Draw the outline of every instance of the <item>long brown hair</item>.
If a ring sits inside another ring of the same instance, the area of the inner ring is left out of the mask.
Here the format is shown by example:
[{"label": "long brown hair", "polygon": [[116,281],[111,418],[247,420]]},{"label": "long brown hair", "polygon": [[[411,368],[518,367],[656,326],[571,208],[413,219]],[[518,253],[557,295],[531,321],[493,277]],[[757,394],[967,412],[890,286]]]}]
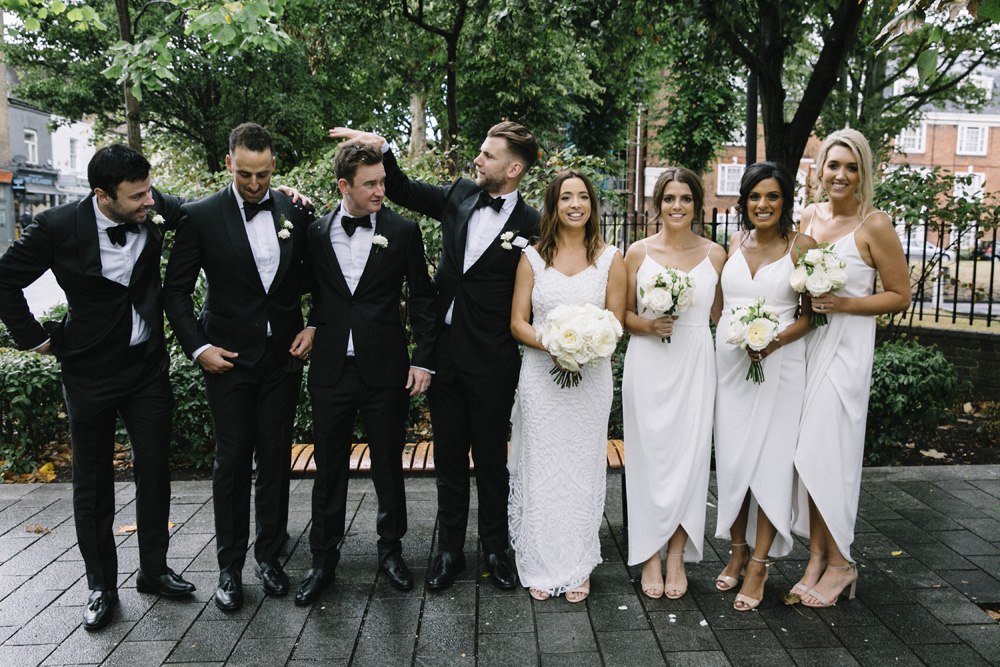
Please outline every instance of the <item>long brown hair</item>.
[{"label": "long brown hair", "polygon": [[704,223],[704,189],[702,179],[692,171],[683,167],[667,167],[658,178],[654,187],[652,204],[653,224],[662,222],[662,204],[666,187],[669,183],[675,181],[687,185],[691,190],[693,201],[694,215],[692,221],[692,226]]},{"label": "long brown hair", "polygon": [[545,262],[546,266],[551,266],[555,254],[558,237],[559,224],[558,215],[558,204],[562,186],[565,181],[575,178],[581,180],[584,184],[591,202],[591,211],[585,227],[585,241],[588,263],[595,264],[604,243],[600,231],[599,205],[594,188],[589,178],[582,172],[571,169],[558,173],[549,184],[545,192],[543,209],[539,229],[539,240],[536,246],[536,250]]}]

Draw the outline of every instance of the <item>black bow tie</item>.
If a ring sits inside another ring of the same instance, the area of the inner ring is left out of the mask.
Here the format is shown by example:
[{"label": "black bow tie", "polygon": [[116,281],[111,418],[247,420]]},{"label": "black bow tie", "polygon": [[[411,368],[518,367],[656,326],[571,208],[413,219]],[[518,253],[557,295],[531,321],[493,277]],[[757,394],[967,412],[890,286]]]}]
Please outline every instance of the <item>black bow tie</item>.
[{"label": "black bow tie", "polygon": [[362,227],[371,229],[372,227],[370,216],[364,216],[356,218],[345,215],[342,215],[341,220],[341,224],[349,237],[352,237],[358,227]]},{"label": "black bow tie", "polygon": [[247,201],[245,201],[243,208],[246,221],[249,222],[261,211],[266,209],[267,210],[274,211],[274,198],[269,198],[258,203]]},{"label": "black bow tie", "polygon": [[504,198],[500,196],[493,198],[484,191],[479,192],[479,198],[474,208],[476,209],[484,207],[491,207],[495,212],[500,213],[504,203]]},{"label": "black bow tie", "polygon": [[126,223],[120,223],[106,229],[106,231],[112,243],[124,247],[126,243],[126,233],[132,233],[139,234],[141,227],[140,223],[131,222]]}]

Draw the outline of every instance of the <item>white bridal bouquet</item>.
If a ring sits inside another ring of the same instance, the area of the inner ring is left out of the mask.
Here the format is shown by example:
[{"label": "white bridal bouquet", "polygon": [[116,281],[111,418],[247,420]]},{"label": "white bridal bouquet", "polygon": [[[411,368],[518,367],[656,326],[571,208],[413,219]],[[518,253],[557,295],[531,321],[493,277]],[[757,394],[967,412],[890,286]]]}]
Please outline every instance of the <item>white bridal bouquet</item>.
[{"label": "white bridal bouquet", "polygon": [[[682,271],[666,267],[661,271],[648,277],[639,287],[640,298],[643,305],[643,311],[650,310],[657,314],[657,317],[668,316],[685,311],[694,305],[694,291],[695,283],[689,275]],[[670,336],[660,340],[670,344]]]},{"label": "white bridal bouquet", "polygon": [[[755,351],[761,351],[777,338],[778,315],[775,311],[765,306],[765,298],[760,298],[748,306],[733,308],[729,328],[726,334],[726,343],[734,345],[738,345],[744,350],[749,348]],[[764,375],[760,361],[752,361],[745,380],[752,379],[755,384],[761,384],[764,380]]]},{"label": "white bridal bouquet", "polygon": [[558,362],[559,366],[554,367],[550,373],[555,376],[554,380],[562,388],[579,385],[579,369],[585,365],[594,366],[611,356],[623,332],[621,325],[612,312],[590,304],[580,306],[563,304],[552,310],[543,329],[537,333],[537,338],[543,346]]},{"label": "white bridal bouquet", "polygon": [[[844,287],[847,281],[846,265],[828,244],[822,244],[807,251],[799,260],[798,264],[790,276],[790,285],[798,293],[808,292],[814,297],[838,290]],[[810,318],[810,323],[814,326],[822,326],[828,324],[827,314],[813,312]]]}]

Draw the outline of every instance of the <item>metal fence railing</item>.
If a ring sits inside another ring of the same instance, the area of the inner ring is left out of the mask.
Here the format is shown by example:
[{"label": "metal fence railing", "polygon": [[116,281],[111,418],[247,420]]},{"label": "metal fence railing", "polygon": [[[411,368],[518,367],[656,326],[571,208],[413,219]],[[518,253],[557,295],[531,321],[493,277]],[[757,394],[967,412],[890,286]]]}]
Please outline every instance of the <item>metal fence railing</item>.
[{"label": "metal fence railing", "polygon": [[[975,223],[963,229],[939,231],[929,223],[897,229],[910,269],[913,305],[901,320],[913,323],[967,323],[971,325],[981,322],[987,327],[1000,322],[1000,245],[996,228],[988,229]],[[614,244],[624,253],[632,242],[657,232],[659,227],[646,213],[632,214],[609,207],[601,213],[601,231],[606,242]],[[728,210],[713,209],[703,223],[703,233],[728,249],[729,239],[739,228],[738,217]]]}]

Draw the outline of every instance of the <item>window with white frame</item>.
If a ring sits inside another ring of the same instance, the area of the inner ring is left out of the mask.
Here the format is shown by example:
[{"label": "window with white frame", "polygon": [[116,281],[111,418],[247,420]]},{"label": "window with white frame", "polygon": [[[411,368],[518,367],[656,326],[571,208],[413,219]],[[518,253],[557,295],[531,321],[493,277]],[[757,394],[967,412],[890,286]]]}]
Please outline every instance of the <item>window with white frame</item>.
[{"label": "window with white frame", "polygon": [[72,171],[77,169],[78,155],[78,140],[73,138],[69,139],[69,167]]},{"label": "window with white frame", "polygon": [[24,129],[24,139],[26,159],[29,164],[38,164],[38,136],[36,131],[32,129]]},{"label": "window with white frame", "polygon": [[960,125],[958,127],[956,153],[958,155],[972,155],[983,156],[987,155],[988,137],[989,128],[985,125]]},{"label": "window with white frame", "polygon": [[896,145],[896,149],[908,154],[920,154],[925,153],[926,145],[927,126],[925,122],[921,122],[920,124],[914,127],[904,129],[897,138]]},{"label": "window with white frame", "polygon": [[717,194],[720,196],[738,196],[740,183],[745,167],[743,164],[732,163],[728,164],[723,163],[718,165],[718,173]]},{"label": "window with white frame", "polygon": [[971,75],[970,78],[971,83],[984,91],[988,100],[992,98],[992,94],[994,82],[993,77],[982,75]]},{"label": "window with white frame", "polygon": [[956,177],[965,177],[966,182],[956,180],[954,184],[953,195],[956,197],[964,197],[967,199],[975,199],[980,200],[984,197],[985,173],[975,172],[969,172],[956,174]]}]

